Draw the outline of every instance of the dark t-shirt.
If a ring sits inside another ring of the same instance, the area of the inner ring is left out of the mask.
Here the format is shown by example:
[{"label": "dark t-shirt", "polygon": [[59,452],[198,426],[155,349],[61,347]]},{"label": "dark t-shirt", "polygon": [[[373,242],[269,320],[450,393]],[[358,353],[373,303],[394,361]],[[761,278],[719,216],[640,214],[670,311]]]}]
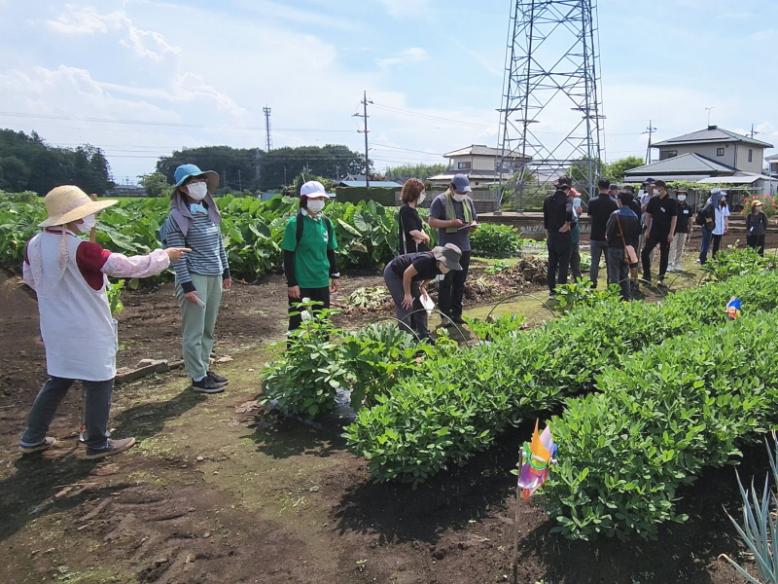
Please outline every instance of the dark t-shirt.
[{"label": "dark t-shirt", "polygon": [[679,202],[677,205],[678,214],[677,216],[676,233],[689,233],[689,221],[691,217],[692,211],[690,207],[684,202],[683,204]]},{"label": "dark t-shirt", "polygon": [[437,262],[432,252],[421,252],[401,255],[390,262],[390,266],[393,272],[402,278],[405,271],[409,266],[413,265],[417,272],[417,275],[413,277],[413,281],[430,280],[434,279],[439,273]]},{"label": "dark t-shirt", "polygon": [[657,237],[663,237],[669,235],[672,218],[678,216],[678,208],[677,201],[669,197],[660,197],[658,196],[651,199],[647,207],[646,212],[652,215],[652,224],[650,236]]},{"label": "dark t-shirt", "polygon": [[415,253],[429,250],[425,243],[418,244],[409,233],[414,230],[423,231],[423,223],[416,209],[406,204],[401,207],[398,214],[399,244],[399,254]]},{"label": "dark t-shirt", "polygon": [[611,214],[618,209],[617,204],[612,200],[608,194],[599,194],[597,198],[591,201],[588,209],[588,213],[591,218],[591,227],[590,240],[597,241],[606,241],[606,227]]}]

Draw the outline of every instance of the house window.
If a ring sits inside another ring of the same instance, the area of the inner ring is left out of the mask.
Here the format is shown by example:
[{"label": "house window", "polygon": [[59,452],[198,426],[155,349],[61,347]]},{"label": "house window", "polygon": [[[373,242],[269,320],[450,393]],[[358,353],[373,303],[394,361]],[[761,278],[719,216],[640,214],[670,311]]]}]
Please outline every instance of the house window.
[{"label": "house window", "polygon": [[720,147],[716,149],[716,156],[719,157],[723,157],[725,154],[725,149],[722,147]]},{"label": "house window", "polygon": [[461,162],[457,162],[457,169],[460,170],[464,170],[471,169],[471,162],[465,162],[459,161]]},{"label": "house window", "polygon": [[753,151],[754,150],[750,149],[748,151],[748,161],[749,163],[753,162]]},{"label": "house window", "polygon": [[660,152],[660,160],[663,160],[678,156],[677,155],[677,150],[664,150]]}]

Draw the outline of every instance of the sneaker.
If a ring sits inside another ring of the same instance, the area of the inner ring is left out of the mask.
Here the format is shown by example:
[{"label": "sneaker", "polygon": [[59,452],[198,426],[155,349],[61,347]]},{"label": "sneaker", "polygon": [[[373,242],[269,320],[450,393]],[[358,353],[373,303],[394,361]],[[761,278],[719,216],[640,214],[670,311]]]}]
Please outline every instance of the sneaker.
[{"label": "sneaker", "polygon": [[44,451],[54,447],[58,444],[57,440],[55,438],[46,436],[43,441],[43,442],[37,445],[32,446],[20,445],[20,450],[23,455],[26,455]]},{"label": "sneaker", "polygon": [[114,455],[129,449],[137,443],[134,437],[115,440],[111,439],[108,440],[108,447],[101,449],[97,449],[87,448],[85,458],[89,460],[95,460]]},{"label": "sneaker", "polygon": [[227,378],[218,374],[213,371],[208,371],[207,376],[211,378],[216,385],[226,386],[229,382]]},{"label": "sneaker", "polygon": [[219,393],[224,391],[224,385],[217,384],[210,376],[206,375],[201,381],[192,381],[191,387],[194,392],[209,394]]}]

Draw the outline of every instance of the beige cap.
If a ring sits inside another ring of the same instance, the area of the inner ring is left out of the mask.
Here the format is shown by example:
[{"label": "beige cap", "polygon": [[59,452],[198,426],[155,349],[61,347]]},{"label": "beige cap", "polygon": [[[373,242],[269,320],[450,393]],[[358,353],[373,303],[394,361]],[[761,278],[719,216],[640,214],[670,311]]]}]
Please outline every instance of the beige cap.
[{"label": "beige cap", "polygon": [[53,188],[45,197],[44,202],[47,210],[48,218],[39,224],[40,227],[48,227],[64,225],[96,213],[116,204],[117,200],[92,201],[88,195],[78,187],[73,185],[65,185]]}]

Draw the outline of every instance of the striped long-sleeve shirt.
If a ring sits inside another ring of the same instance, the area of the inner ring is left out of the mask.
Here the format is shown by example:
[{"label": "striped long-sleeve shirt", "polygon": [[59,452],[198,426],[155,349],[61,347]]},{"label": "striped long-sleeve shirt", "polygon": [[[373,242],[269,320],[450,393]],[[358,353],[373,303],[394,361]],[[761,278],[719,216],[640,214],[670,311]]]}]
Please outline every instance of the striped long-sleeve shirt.
[{"label": "striped long-sleeve shirt", "polygon": [[189,247],[192,251],[176,262],[172,263],[176,276],[176,283],[181,286],[184,292],[194,291],[191,274],[195,273],[200,275],[229,277],[229,265],[219,226],[212,221],[207,213],[193,213],[193,220],[185,237],[173,217],[168,217],[161,231],[165,233],[164,247]]}]

